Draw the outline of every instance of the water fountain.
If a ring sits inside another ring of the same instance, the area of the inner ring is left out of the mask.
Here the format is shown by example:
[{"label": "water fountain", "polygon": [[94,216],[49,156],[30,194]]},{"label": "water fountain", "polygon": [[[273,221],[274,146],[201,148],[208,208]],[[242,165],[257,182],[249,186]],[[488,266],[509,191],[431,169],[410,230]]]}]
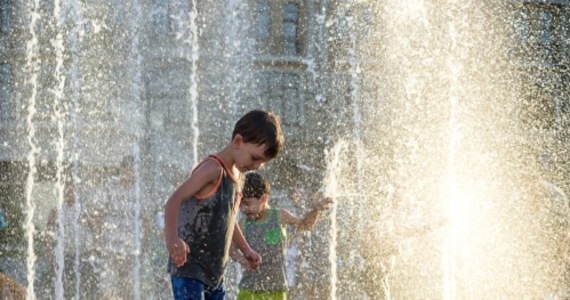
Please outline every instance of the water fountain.
[{"label": "water fountain", "polygon": [[[286,202],[289,190],[298,186],[335,196],[336,206],[303,241],[303,261],[290,299],[373,299],[376,291],[388,289],[393,299],[556,298],[567,292],[566,252],[570,214],[564,191],[569,187],[567,149],[568,104],[565,71],[557,66],[568,64],[568,4],[526,1],[500,4],[447,0],[371,1],[196,1],[169,0],[101,1],[93,4],[74,0],[58,0],[51,3],[30,2],[25,5],[2,3],[0,41],[11,76],[0,73],[3,94],[15,105],[0,103],[0,131],[6,140],[0,147],[2,162],[0,205],[12,227],[0,230],[0,270],[25,287],[28,299],[100,298],[169,299],[170,293],[161,234],[162,204],[200,158],[226,143],[237,116],[255,106],[273,109],[283,118],[287,141],[285,152],[264,170],[273,185],[277,202]],[[362,261],[387,243],[382,232],[387,221],[395,227],[428,228],[420,234],[397,238],[399,254],[387,280],[374,280],[382,266],[373,259]],[[239,267],[230,264],[227,278],[228,298],[235,297]],[[535,45],[547,45],[555,36],[559,57]],[[521,50],[519,39],[527,37],[532,45]],[[532,49],[528,59],[516,53]],[[550,103],[544,95],[555,95]],[[528,88],[533,77],[535,89]]]},{"label": "water fountain", "polygon": [[[543,200],[533,194],[542,188],[534,184],[541,175],[537,167],[538,149],[557,152],[561,150],[546,144],[537,145],[528,134],[518,115],[522,108],[516,89],[522,72],[512,54],[508,31],[514,6],[452,1],[442,3],[429,1],[387,2],[376,7],[384,12],[380,33],[383,41],[380,62],[384,79],[378,88],[366,93],[366,87],[361,87],[360,97],[365,108],[360,125],[367,167],[359,172],[354,158],[342,173],[356,172],[353,178],[365,177],[364,191],[376,191],[366,195],[368,210],[375,216],[377,209],[388,209],[384,189],[389,184],[395,186],[401,208],[411,226],[437,222],[438,217],[447,225],[423,237],[407,239],[403,242],[401,260],[392,275],[392,295],[396,298],[411,299],[516,298],[528,295],[538,298],[564,289],[562,281],[558,281],[565,268],[562,257],[554,245],[564,245],[564,240],[546,241],[535,238],[563,228],[546,226],[551,212],[532,212]],[[377,53],[363,53],[371,58],[360,58],[360,69],[370,68]],[[375,72],[365,70],[360,73],[363,82]],[[361,41],[363,48],[375,46],[368,41]],[[357,180],[352,180],[354,192],[359,192]],[[530,271],[532,265],[541,265],[540,271]],[[370,39],[371,34],[360,38]],[[353,152],[359,144],[355,141]]]}]

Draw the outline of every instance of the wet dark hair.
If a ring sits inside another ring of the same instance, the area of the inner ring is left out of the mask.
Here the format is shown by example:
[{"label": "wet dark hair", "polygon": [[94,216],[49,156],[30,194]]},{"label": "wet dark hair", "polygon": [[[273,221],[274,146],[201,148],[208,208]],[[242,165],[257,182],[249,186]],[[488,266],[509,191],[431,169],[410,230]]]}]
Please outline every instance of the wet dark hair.
[{"label": "wet dark hair", "polygon": [[281,127],[281,122],[278,116],[273,113],[260,110],[252,110],[239,119],[234,128],[232,135],[232,139],[239,133],[242,137],[244,142],[259,145],[265,144],[266,148],[264,154],[271,159],[275,158],[282,149],[284,145],[284,138]]},{"label": "wet dark hair", "polygon": [[259,198],[266,194],[269,195],[271,188],[270,186],[260,173],[251,171],[245,174],[245,178],[243,187],[242,191],[243,197],[250,198],[248,197]]}]

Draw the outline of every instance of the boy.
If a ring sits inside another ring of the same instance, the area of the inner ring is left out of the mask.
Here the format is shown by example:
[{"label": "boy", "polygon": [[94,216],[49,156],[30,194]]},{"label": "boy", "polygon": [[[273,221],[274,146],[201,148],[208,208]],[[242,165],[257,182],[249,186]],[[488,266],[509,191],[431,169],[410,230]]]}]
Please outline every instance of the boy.
[{"label": "boy", "polygon": [[242,172],[257,170],[265,163],[276,157],[283,147],[284,139],[278,117],[272,113],[254,109],[242,117],[235,125],[230,144],[217,154],[209,156],[195,167],[190,176],[168,199],[165,209],[165,234],[166,244],[170,257],[168,267],[175,299],[223,299],[225,294],[223,283],[223,275],[228,258],[231,242],[235,243],[252,268],[257,268],[261,262],[261,256],[251,249],[235,223],[235,218],[241,197],[237,197]]},{"label": "boy", "polygon": [[240,290],[237,300],[274,299],[286,299],[288,286],[285,271],[285,262],[286,224],[301,230],[308,230],[316,223],[319,213],[333,203],[330,197],[323,198],[315,205],[314,209],[303,218],[296,217],[285,209],[276,209],[269,206],[269,200],[270,186],[258,172],[248,172],[245,177],[242,202],[240,208],[245,217],[240,226],[244,235],[250,242],[252,247],[263,256],[264,261],[258,270],[253,270],[237,253],[233,253],[232,257],[244,265],[245,270],[239,285]]}]

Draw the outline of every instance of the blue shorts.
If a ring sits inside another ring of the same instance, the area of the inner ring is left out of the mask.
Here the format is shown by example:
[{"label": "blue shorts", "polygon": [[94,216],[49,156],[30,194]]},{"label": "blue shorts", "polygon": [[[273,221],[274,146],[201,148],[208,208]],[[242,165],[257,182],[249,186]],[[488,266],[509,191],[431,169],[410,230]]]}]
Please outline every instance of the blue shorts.
[{"label": "blue shorts", "polygon": [[171,276],[171,280],[174,299],[177,300],[223,300],[225,296],[225,292],[224,288],[223,283],[216,287],[211,287],[206,285],[202,282],[198,280],[190,278]]}]

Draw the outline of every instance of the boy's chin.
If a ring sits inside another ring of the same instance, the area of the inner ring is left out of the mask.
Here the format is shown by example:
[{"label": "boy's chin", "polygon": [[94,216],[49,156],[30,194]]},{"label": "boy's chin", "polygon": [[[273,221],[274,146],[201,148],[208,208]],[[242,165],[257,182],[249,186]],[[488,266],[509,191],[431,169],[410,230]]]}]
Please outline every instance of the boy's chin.
[{"label": "boy's chin", "polygon": [[251,221],[255,221],[259,218],[259,214],[249,214],[245,216],[247,217],[247,219]]}]

